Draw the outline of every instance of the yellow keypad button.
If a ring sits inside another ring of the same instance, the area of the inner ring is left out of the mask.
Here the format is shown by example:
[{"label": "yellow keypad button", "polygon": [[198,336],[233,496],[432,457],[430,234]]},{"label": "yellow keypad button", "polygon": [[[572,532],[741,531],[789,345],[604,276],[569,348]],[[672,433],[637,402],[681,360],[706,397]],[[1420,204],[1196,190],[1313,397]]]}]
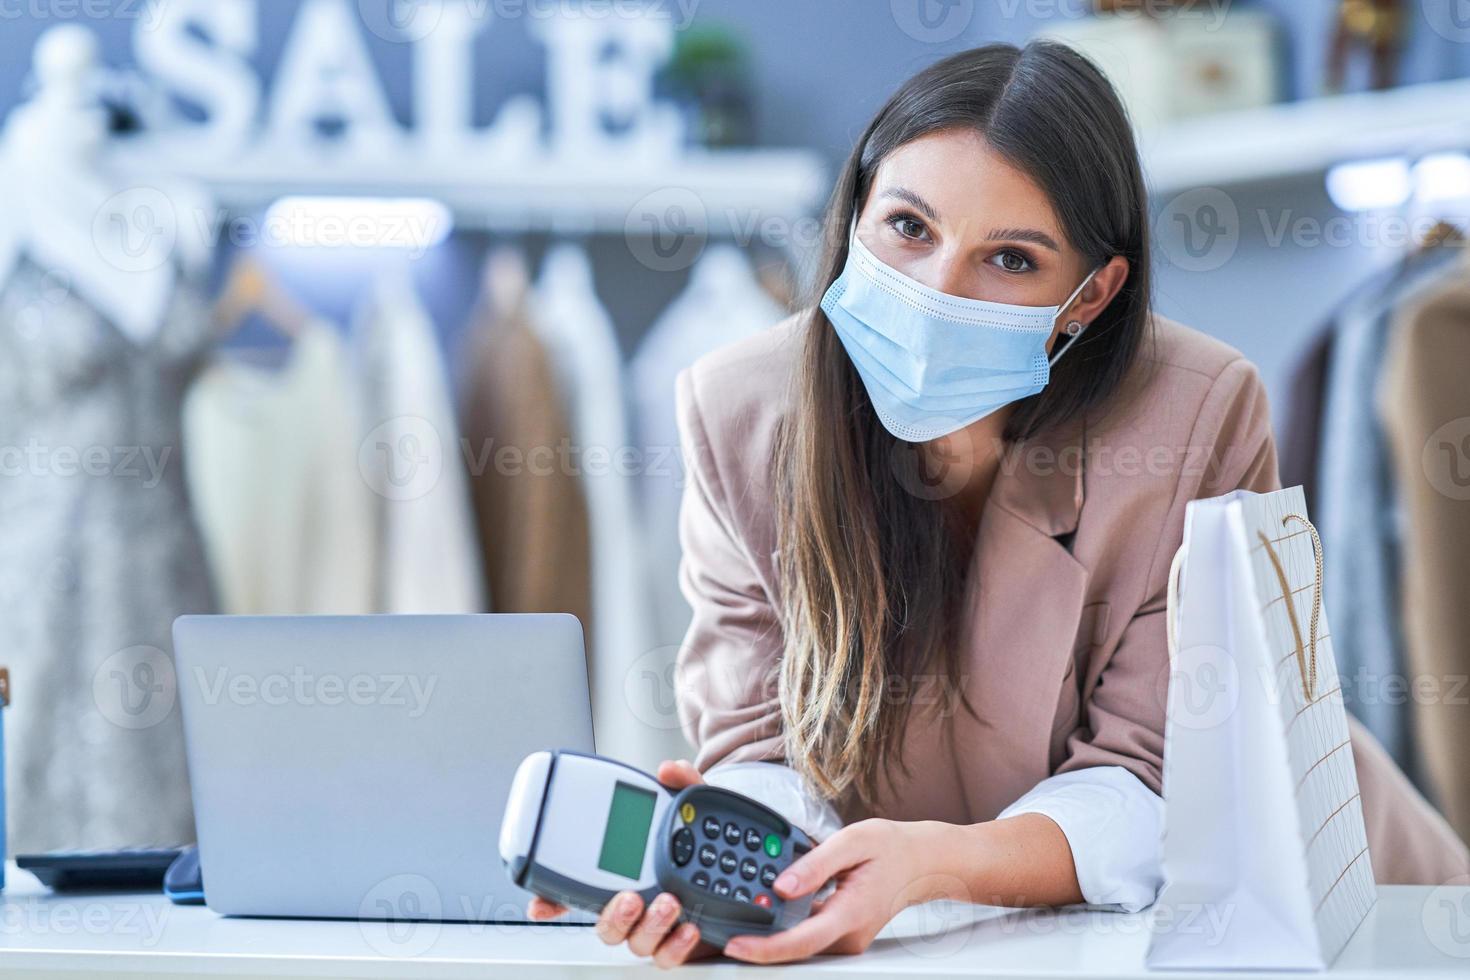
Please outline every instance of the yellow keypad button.
[{"label": "yellow keypad button", "polygon": [[691,824],[695,821],[696,813],[695,808],[692,803],[685,802],[681,807],[680,814],[681,818],[685,824]]}]

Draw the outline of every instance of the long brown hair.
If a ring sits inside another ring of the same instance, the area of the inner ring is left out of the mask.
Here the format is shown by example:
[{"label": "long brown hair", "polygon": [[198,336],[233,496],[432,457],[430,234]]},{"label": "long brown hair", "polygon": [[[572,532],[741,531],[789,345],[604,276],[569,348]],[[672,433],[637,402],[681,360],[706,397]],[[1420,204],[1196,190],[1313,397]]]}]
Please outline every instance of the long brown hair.
[{"label": "long brown hair", "polygon": [[1003,434],[1007,443],[1018,442],[1097,407],[1118,387],[1137,355],[1149,322],[1148,207],[1135,141],[1124,109],[1105,77],[1084,57],[1061,45],[1036,41],[1021,49],[1008,45],[983,46],[939,61],[905,83],[874,116],[843,167],[825,214],[826,242],[803,332],[802,350],[775,452],[781,615],[785,644],[779,685],[788,758],[819,792],[833,798],[852,788],[866,802],[877,796],[886,760],[903,759],[899,747],[914,699],[892,695],[922,678],[936,678],[962,692],[958,628],[969,551],[943,504],[899,477],[905,466],[921,467],[916,445],[898,441],[879,423],[858,375],[817,302],[847,261],[846,229],[867,198],[877,166],[891,151],[927,133],[958,127],[981,133],[990,146],[1037,181],[1050,198],[1071,244],[1097,266],[1118,255],[1127,259],[1132,273],[1117,296],[1060,362],[1046,390],[1017,404]]}]

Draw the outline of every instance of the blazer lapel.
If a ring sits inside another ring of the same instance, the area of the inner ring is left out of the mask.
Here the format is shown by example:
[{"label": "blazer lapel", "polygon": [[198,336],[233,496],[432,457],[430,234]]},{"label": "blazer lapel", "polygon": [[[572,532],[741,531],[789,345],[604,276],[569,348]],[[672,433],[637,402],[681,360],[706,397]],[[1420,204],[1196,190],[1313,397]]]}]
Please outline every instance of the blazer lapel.
[{"label": "blazer lapel", "polygon": [[[966,690],[979,721],[962,710],[955,715],[956,758],[962,782],[965,771],[983,773],[983,784],[963,786],[975,819],[989,819],[1050,773],[1051,734],[1060,692],[1068,672],[1089,578],[1088,570],[1072,556],[1067,543],[1076,528],[1084,496],[1085,428],[1080,425],[1009,448],[983,511],[971,566],[968,602]],[[986,762],[980,768],[964,764],[978,755]]]}]

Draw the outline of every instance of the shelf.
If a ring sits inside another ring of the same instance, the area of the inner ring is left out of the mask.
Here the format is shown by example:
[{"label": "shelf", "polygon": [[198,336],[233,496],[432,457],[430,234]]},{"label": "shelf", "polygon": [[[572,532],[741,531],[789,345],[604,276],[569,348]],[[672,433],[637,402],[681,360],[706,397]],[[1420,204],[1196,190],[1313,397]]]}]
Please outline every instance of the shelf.
[{"label": "shelf", "polygon": [[1169,125],[1140,137],[1146,176],[1152,194],[1163,197],[1201,186],[1223,187],[1320,173],[1343,161],[1405,154],[1413,156],[1444,150],[1470,150],[1470,79],[1408,86],[1385,91],[1327,97],[1205,117]]},{"label": "shelf", "polygon": [[111,158],[116,166],[142,180],[158,172],[196,181],[210,189],[218,205],[234,213],[252,213],[287,195],[430,197],[452,210],[458,229],[622,232],[650,224],[647,214],[673,224],[706,222],[711,235],[755,234],[761,220],[778,219],[789,223],[818,211],[830,189],[825,163],[818,153],[785,149],[693,150],[673,163],[535,158],[512,164],[477,159],[473,152],[440,152],[403,145],[383,154],[328,155],[257,148],[240,157],[211,160],[161,144],[137,142],[117,146]]}]

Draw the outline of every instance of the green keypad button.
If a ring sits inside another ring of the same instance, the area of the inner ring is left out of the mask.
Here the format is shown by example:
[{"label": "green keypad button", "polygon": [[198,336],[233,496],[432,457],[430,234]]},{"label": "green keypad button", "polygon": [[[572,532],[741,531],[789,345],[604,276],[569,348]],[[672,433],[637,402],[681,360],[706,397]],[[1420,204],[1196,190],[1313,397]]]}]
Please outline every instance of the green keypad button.
[{"label": "green keypad button", "polygon": [[782,849],[782,841],[776,834],[767,834],[764,839],[764,851],[770,857],[774,858],[780,856]]}]

